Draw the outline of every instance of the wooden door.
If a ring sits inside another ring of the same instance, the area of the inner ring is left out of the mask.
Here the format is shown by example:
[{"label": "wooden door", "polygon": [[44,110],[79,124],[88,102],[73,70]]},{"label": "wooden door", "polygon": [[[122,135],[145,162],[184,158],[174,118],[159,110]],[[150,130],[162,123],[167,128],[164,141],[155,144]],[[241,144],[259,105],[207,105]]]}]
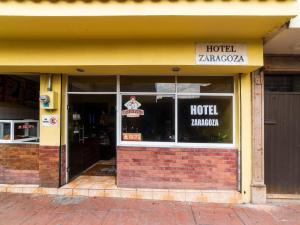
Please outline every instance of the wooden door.
[{"label": "wooden door", "polygon": [[267,187],[267,193],[278,194],[300,194],[300,92],[270,92],[266,91],[265,94],[265,180]]}]

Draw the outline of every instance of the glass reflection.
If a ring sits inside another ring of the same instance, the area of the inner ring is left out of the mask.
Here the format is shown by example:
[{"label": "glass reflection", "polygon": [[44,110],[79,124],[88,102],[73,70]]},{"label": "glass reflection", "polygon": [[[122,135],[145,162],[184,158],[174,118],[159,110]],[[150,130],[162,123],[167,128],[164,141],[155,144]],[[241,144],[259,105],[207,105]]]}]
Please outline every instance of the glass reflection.
[{"label": "glass reflection", "polygon": [[116,76],[71,76],[68,81],[69,85],[69,92],[115,92],[116,90],[116,80],[117,82]]},{"label": "glass reflection", "polygon": [[193,93],[201,93],[201,87],[206,87],[212,84],[210,83],[180,83],[182,84],[178,84],[178,92]]},{"label": "glass reflection", "polygon": [[168,142],[175,142],[175,114],[174,110],[175,100],[175,96],[169,95],[146,96],[140,95],[135,96],[122,96],[122,141],[145,141]]},{"label": "glass reflection", "polygon": [[175,77],[173,76],[146,76],[142,77],[134,76],[121,76],[120,79],[120,88],[121,92],[146,92],[167,93],[174,93],[175,91]]},{"label": "glass reflection", "polygon": [[234,89],[233,82],[233,77],[231,76],[199,76],[179,76],[177,79],[177,91],[180,93],[233,93]]}]

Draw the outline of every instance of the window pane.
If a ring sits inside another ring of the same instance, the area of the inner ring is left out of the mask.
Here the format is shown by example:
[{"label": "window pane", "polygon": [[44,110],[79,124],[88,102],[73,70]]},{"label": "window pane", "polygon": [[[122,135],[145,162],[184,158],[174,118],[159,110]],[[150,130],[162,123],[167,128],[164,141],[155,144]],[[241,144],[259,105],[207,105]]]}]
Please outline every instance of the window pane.
[{"label": "window pane", "polygon": [[175,96],[169,95],[161,95],[151,96],[140,95],[136,96],[122,96],[122,141],[145,141],[168,142],[174,142],[175,138],[174,132],[175,126],[175,115],[174,111],[175,99],[174,101]]},{"label": "window pane", "polygon": [[178,96],[178,141],[181,142],[204,143],[233,143],[233,136],[232,105],[232,97],[190,96]]},{"label": "window pane", "polygon": [[177,91],[180,93],[233,93],[234,89],[233,82],[233,77],[231,76],[222,76],[216,77],[212,76],[208,77],[198,76],[193,76],[187,77],[179,76],[177,79],[178,84],[177,87]]},{"label": "window pane", "polygon": [[265,91],[274,92],[300,92],[300,76],[298,75],[266,75],[265,78]]},{"label": "window pane", "polygon": [[14,138],[15,140],[29,138],[37,138],[37,123],[35,122],[23,122],[21,123],[15,123],[14,126]]},{"label": "window pane", "polygon": [[10,123],[0,122],[0,140],[10,140],[11,138],[10,134],[11,130],[10,131],[11,127],[10,128],[11,124]]},{"label": "window pane", "polygon": [[73,77],[69,77],[69,92],[115,92],[116,90],[116,76],[71,76]]},{"label": "window pane", "polygon": [[167,76],[145,76],[141,77],[135,76],[121,76],[120,79],[120,88],[121,92],[156,92],[160,93],[164,92],[173,93],[175,92],[175,77]]}]

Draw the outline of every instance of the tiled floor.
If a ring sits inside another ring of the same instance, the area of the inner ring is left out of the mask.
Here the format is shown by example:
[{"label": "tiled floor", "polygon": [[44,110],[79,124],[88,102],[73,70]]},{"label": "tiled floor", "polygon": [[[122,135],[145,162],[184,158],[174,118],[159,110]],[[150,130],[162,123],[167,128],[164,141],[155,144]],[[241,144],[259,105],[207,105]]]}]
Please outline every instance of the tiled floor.
[{"label": "tiled floor", "polygon": [[[194,202],[214,202],[225,203],[223,202],[240,203],[241,201],[241,196],[239,192],[235,191],[212,191],[190,190],[159,189],[149,189],[127,188],[121,188],[117,187],[115,177],[113,176],[89,176],[81,175],[69,183],[60,188],[59,192],[63,192],[69,195],[81,195],[85,196],[108,197],[115,197],[130,198],[139,199],[162,200],[187,201]],[[69,192],[72,191],[72,194]]]},{"label": "tiled floor", "polygon": [[39,187],[36,185],[10,185],[0,184],[0,192],[17,193],[22,193],[45,194],[54,195],[77,196],[102,197],[109,197],[126,198],[156,200],[169,200],[185,202],[204,202],[227,203],[242,203],[242,197],[241,193],[237,191],[215,190],[194,190],[186,189],[182,190],[166,189],[150,189],[128,188],[121,188],[116,186],[115,177],[113,176],[88,176],[82,175],[60,188],[47,188]]},{"label": "tiled floor", "polygon": [[79,176],[72,180],[67,184],[62,187],[62,188],[83,189],[117,189],[116,182],[116,177],[115,170],[116,162],[115,158],[113,158],[109,160],[101,160],[91,166],[80,174]]},{"label": "tiled floor", "polygon": [[62,188],[67,188],[86,189],[117,189],[115,176],[92,176],[80,175],[69,183],[63,186]]},{"label": "tiled floor", "polygon": [[104,225],[300,225],[300,205],[293,204],[259,205],[219,204],[189,203],[163,201],[143,200],[139,200],[115,198],[74,197],[64,196],[0,193],[0,225]]}]

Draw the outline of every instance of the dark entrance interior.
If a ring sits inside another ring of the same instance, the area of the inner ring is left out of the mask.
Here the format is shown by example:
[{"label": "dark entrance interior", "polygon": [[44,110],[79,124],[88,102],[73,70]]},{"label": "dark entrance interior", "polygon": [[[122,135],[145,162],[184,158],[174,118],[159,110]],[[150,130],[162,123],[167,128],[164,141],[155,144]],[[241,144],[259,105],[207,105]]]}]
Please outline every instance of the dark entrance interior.
[{"label": "dark entrance interior", "polygon": [[267,192],[271,194],[300,194],[300,76],[295,74],[287,75],[280,75],[274,74],[265,76],[265,180],[267,187]]},{"label": "dark entrance interior", "polygon": [[100,176],[110,176],[115,175],[116,137],[116,94],[107,95],[75,94],[69,95],[68,112],[68,123],[69,173],[69,180],[81,174],[85,175]]}]

